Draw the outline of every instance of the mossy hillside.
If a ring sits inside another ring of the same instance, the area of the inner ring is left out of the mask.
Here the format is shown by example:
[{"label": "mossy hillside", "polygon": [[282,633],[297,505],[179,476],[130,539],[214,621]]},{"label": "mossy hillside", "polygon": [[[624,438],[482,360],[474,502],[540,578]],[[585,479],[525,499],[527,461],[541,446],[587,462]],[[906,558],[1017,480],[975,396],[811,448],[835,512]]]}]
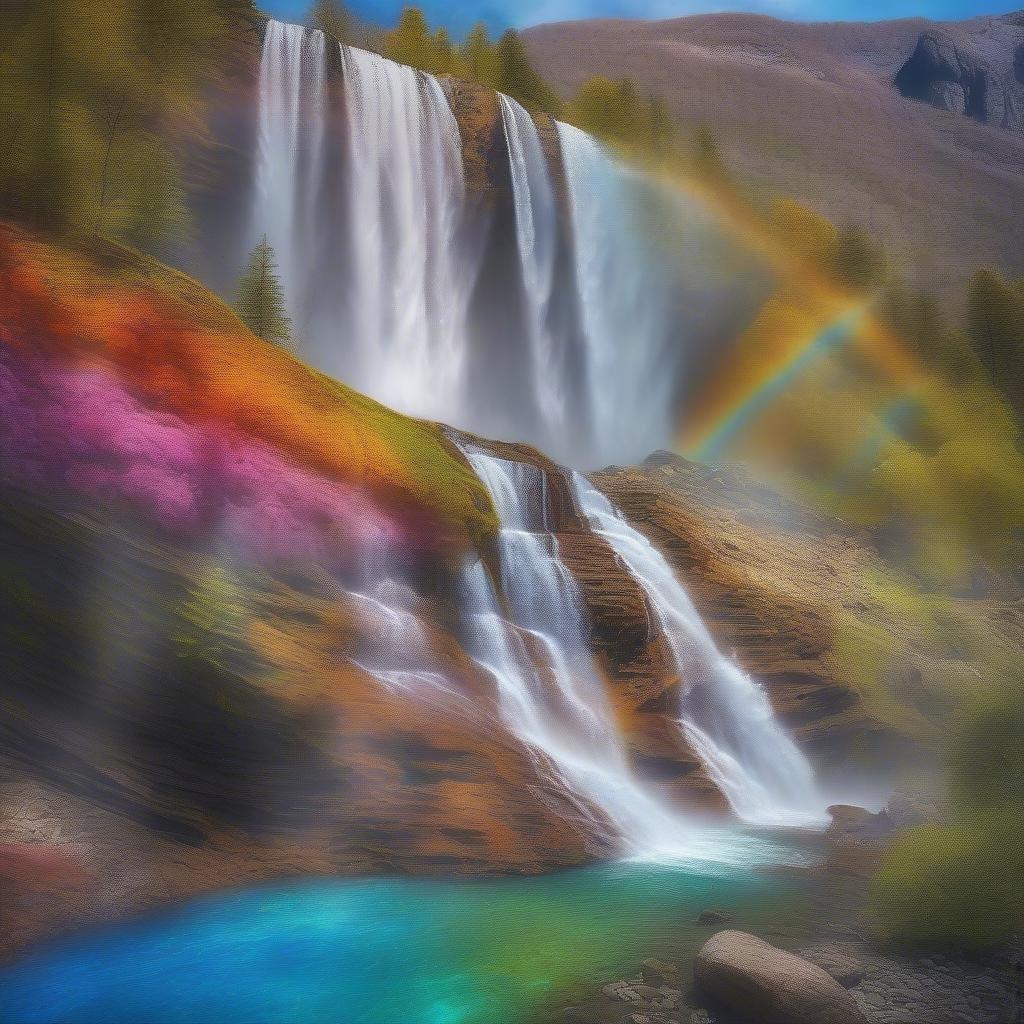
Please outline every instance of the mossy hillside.
[{"label": "mossy hillside", "polygon": [[437,425],[402,416],[311,369],[292,354],[252,336],[226,304],[193,279],[129,248],[104,240],[85,239],[73,245],[49,243],[8,225],[0,228],[3,303],[7,342],[35,352],[78,362],[107,364],[150,403],[192,418],[215,419],[251,434],[311,469],[361,487],[420,526],[428,541],[451,551],[485,541],[496,529],[496,515],[482,486]]},{"label": "mossy hillside", "polygon": [[870,571],[864,580],[868,600],[864,608],[845,608],[835,614],[835,657],[844,675],[854,680],[870,712],[933,751],[940,751],[975,701],[993,699],[1013,673],[1024,638],[1024,620],[1005,602],[921,590],[920,583],[891,569]]}]

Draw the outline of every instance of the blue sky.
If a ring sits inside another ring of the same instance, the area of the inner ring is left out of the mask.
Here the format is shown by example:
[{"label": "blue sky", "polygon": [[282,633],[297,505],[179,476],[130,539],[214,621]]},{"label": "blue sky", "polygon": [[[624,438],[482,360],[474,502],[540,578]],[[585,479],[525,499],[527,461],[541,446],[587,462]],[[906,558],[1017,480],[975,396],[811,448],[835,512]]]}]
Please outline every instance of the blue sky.
[{"label": "blue sky", "polygon": [[[989,0],[980,4],[977,0],[571,0],[570,0],[421,0],[417,5],[424,9],[433,25],[445,25],[459,34],[474,22],[482,19],[494,29],[589,17],[609,17],[668,18],[687,14],[729,10],[753,11],[802,20],[870,20],[914,16],[924,16],[942,20],[972,17],[980,13],[997,14],[1019,9],[1024,0]],[[351,9],[378,23],[391,24],[404,4],[402,0],[348,0]],[[298,19],[309,6],[309,0],[263,0],[261,7],[280,17]]]}]

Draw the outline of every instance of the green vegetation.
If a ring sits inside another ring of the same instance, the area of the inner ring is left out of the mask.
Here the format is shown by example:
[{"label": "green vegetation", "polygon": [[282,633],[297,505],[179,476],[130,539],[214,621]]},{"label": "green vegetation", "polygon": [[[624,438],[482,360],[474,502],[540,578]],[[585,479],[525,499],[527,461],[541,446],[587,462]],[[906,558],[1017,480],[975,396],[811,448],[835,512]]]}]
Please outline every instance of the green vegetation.
[{"label": "green vegetation", "polygon": [[290,339],[290,321],[287,315],[284,292],[279,278],[273,250],[265,234],[254,248],[239,282],[235,307],[240,318],[256,336],[264,340],[285,345]]},{"label": "green vegetation", "polygon": [[217,54],[229,30],[250,7],[248,0],[122,0],[114,3],[91,0],[39,0],[33,3],[0,5],[0,129],[6,142],[0,151],[0,193],[6,213],[44,228],[110,234],[144,245],[187,231],[188,219],[183,199],[182,169],[187,146],[204,137],[202,89],[218,67]]},{"label": "green vegetation", "polygon": [[1024,733],[1024,680],[1018,671],[1002,685],[997,696],[977,699],[959,730],[949,756],[950,821],[912,829],[893,845],[872,884],[872,903],[877,920],[891,939],[909,944],[954,945],[983,948],[1006,942],[1024,923],[1024,847],[1019,840],[1024,821],[1024,750],[1019,739]]},{"label": "green vegetation", "polygon": [[309,26],[329,35],[346,44],[354,41],[354,20],[351,14],[339,0],[315,0],[309,12],[308,19]]},{"label": "green vegetation", "polygon": [[698,177],[713,187],[731,187],[731,177],[719,144],[710,127],[702,124],[697,130],[693,144],[693,170]]},{"label": "green vegetation", "polygon": [[644,98],[640,95],[634,82],[629,77],[613,81],[602,76],[595,76],[584,83],[567,111],[567,116],[577,126],[595,136],[625,149],[647,154],[666,155],[675,143],[677,130],[670,117],[663,100],[657,97]]},{"label": "green vegetation", "polygon": [[829,268],[838,281],[855,290],[866,290],[884,283],[887,276],[887,265],[884,253],[863,230],[855,226],[846,226],[837,233]]},{"label": "green vegetation", "polygon": [[1001,390],[1019,417],[1024,416],[1024,289],[1021,282],[1011,285],[995,270],[983,269],[974,276],[970,283],[967,300],[967,328],[974,350],[997,388]]}]

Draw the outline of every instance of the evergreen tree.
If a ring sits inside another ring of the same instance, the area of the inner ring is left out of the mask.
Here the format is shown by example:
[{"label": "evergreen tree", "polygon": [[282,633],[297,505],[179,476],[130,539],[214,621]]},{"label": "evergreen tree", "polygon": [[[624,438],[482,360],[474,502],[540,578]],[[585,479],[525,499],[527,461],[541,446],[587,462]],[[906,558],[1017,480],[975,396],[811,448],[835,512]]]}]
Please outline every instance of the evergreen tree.
[{"label": "evergreen tree", "polygon": [[839,231],[827,218],[791,199],[783,198],[775,201],[772,206],[770,220],[772,231],[784,244],[791,251],[819,270],[831,270],[831,261]]},{"label": "evergreen tree", "polygon": [[502,36],[497,45],[498,80],[497,85],[499,90],[516,99],[526,108],[535,111],[542,111],[554,114],[558,112],[560,105],[557,98],[534,68],[529,59],[522,37],[513,29],[509,29]]},{"label": "evergreen tree", "polygon": [[496,50],[489,38],[486,26],[482,23],[477,23],[469,32],[461,50],[465,63],[468,77],[488,87],[497,88],[500,76],[500,65]]},{"label": "evergreen tree", "polygon": [[1024,299],[996,270],[984,269],[974,275],[969,286],[967,304],[967,329],[973,347],[989,374],[994,384],[1004,392],[1019,415],[1024,411]]},{"label": "evergreen tree", "polygon": [[676,135],[676,127],[663,98],[655,94],[649,100],[647,114],[647,143],[654,156],[664,156],[671,150],[674,144]]},{"label": "evergreen tree", "polygon": [[696,131],[693,144],[693,164],[696,175],[715,188],[731,189],[733,182],[718,141],[710,127],[706,125],[700,125]]},{"label": "evergreen tree", "polygon": [[290,337],[290,321],[287,315],[283,288],[279,278],[274,253],[265,235],[250,254],[248,264],[239,282],[235,306],[236,312],[253,333],[264,340],[280,344],[286,344]]},{"label": "evergreen tree", "polygon": [[958,384],[983,379],[982,368],[967,339],[945,318],[937,301],[926,292],[911,288],[898,280],[888,286],[878,305],[878,315],[883,323],[902,338],[909,350],[916,354],[926,367],[941,373]]},{"label": "evergreen tree", "polygon": [[0,4],[0,129],[6,142],[0,153],[0,194],[9,212],[51,229],[86,229],[150,243],[181,227],[186,220],[181,174],[186,146],[204,137],[202,89],[217,69],[216,48],[233,20],[252,9],[247,0],[40,0],[30,4]]},{"label": "evergreen tree", "polygon": [[307,17],[307,21],[309,25],[346,44],[353,42],[353,20],[351,14],[340,0],[314,0]]},{"label": "evergreen tree", "polygon": [[431,35],[425,16],[419,8],[407,7],[403,9],[396,28],[384,35],[384,54],[398,63],[432,72],[436,54],[435,40]]}]

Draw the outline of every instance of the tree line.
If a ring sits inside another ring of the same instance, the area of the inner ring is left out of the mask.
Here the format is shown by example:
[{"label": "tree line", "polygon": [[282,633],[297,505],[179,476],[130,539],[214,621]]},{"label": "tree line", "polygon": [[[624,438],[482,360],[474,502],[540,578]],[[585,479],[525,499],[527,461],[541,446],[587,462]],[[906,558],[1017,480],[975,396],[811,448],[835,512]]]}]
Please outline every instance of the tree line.
[{"label": "tree line", "polygon": [[255,14],[250,0],[16,0],[0,6],[0,128],[5,144],[0,149],[0,193],[8,213],[44,229],[88,231],[115,236],[143,245],[186,231],[188,219],[181,174],[188,145],[205,134],[203,88],[217,70],[220,47],[242,18]]}]

